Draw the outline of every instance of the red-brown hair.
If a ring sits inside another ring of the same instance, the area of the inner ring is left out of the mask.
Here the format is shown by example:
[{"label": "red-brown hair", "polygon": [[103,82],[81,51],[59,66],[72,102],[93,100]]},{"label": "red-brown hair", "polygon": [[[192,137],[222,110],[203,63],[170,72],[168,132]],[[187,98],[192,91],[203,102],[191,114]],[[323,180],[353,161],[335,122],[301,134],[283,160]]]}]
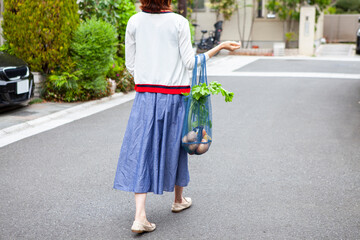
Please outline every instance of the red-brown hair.
[{"label": "red-brown hair", "polygon": [[144,11],[155,12],[160,12],[165,10],[168,11],[172,11],[171,4],[171,0],[140,0],[141,5],[140,8],[140,9]]}]

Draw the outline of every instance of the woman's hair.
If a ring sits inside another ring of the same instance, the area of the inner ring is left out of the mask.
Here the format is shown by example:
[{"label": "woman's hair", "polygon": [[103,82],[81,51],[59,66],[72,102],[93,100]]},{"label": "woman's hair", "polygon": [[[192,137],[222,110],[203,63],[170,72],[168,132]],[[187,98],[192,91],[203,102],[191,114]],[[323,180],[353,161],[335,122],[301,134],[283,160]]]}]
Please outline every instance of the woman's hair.
[{"label": "woman's hair", "polygon": [[140,0],[141,5],[140,8],[140,9],[144,11],[155,12],[159,12],[163,10],[172,11],[171,4],[171,0]]}]

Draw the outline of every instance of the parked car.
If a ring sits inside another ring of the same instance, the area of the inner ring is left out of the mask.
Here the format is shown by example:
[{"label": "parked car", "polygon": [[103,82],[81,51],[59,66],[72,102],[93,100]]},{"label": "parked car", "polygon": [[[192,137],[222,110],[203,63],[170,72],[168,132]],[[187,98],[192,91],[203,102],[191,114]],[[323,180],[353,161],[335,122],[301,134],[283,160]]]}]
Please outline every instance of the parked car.
[{"label": "parked car", "polygon": [[33,76],[30,71],[28,65],[22,60],[18,58],[3,52],[0,52],[0,107],[19,104],[24,105],[28,104],[29,100],[33,95],[35,86]]},{"label": "parked car", "polygon": [[[360,26],[357,32],[357,39],[356,50],[356,54],[360,54]],[[359,24],[360,22],[360,17],[358,20]]]}]

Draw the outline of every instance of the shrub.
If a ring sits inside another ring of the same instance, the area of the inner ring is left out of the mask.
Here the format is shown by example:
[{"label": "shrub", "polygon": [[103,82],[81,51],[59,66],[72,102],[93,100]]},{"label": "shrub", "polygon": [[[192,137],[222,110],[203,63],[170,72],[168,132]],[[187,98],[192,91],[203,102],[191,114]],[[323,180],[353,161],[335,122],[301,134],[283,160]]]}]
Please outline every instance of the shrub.
[{"label": "shrub", "polygon": [[335,4],[336,9],[336,13],[360,13],[360,4],[359,0],[337,0]]},{"label": "shrub", "polygon": [[107,77],[112,79],[115,80],[117,86],[116,91],[121,92],[128,92],[134,89],[135,84],[134,81],[133,77],[127,70],[125,66],[124,60],[121,58],[117,57],[111,65],[109,70],[107,74]]},{"label": "shrub", "polygon": [[78,101],[83,101],[95,99],[110,95],[110,85],[106,79],[106,74],[116,52],[117,40],[117,36],[116,29],[110,24],[100,20],[93,19],[81,23],[79,27],[76,31],[71,46],[71,51],[72,65],[70,65],[64,71],[53,74],[49,77],[45,85],[45,98],[49,100],[56,100],[69,102]]},{"label": "shrub", "polygon": [[123,76],[121,80],[120,78],[118,82],[117,80],[117,90],[121,92],[128,92],[134,90],[135,84],[133,76],[125,69],[123,72]]},{"label": "shrub", "polygon": [[1,52],[5,52],[11,55],[15,55],[14,49],[10,47],[10,46],[9,42],[5,42],[4,44],[0,46],[0,50]]},{"label": "shrub", "polygon": [[57,75],[53,75],[49,76],[46,82],[45,86],[46,90],[45,97],[50,100],[57,100],[69,102],[81,100],[81,93],[82,93],[79,82],[81,74],[79,71],[73,73],[63,72]]},{"label": "shrub", "polygon": [[[194,0],[187,0],[187,14],[186,18],[188,19],[189,23],[190,30],[191,34],[191,41],[194,46],[195,42],[195,28],[193,24],[194,23],[196,23],[196,19],[192,19],[193,8],[194,9],[198,8],[196,4],[202,4],[197,2],[195,4]],[[173,11],[179,14],[180,14],[180,12],[178,8],[178,0],[172,0],[171,2]]]},{"label": "shrub", "polygon": [[115,27],[108,23],[101,20],[92,19],[82,23],[81,23],[74,36],[73,42],[71,46],[72,59],[77,63],[77,68],[82,72],[83,86],[85,89],[92,90],[105,90],[107,83],[105,77],[108,70],[108,67],[113,60],[117,47],[117,33]]},{"label": "shrub", "polygon": [[92,89],[85,89],[83,86],[84,82],[82,80],[82,75],[81,71],[76,71],[71,73],[67,72],[63,72],[49,76],[45,84],[45,93],[43,97],[48,100],[55,101],[63,101],[68,102],[81,101],[85,101],[89,100],[96,99],[110,95],[110,85],[108,84],[105,90],[101,91]]},{"label": "shrub", "polygon": [[78,7],[76,0],[48,0],[44,1],[22,0],[8,0],[3,2],[5,3],[4,19],[2,25],[4,37],[9,44],[9,49],[13,50],[14,55],[28,62],[33,71],[37,71],[45,73],[49,73],[54,70],[63,68],[72,63],[68,53],[73,32],[76,29],[79,22]]},{"label": "shrub", "polygon": [[126,26],[129,19],[132,15],[136,14],[134,2],[131,0],[110,0],[106,1],[92,0],[84,0],[78,4],[81,11],[81,19],[85,20],[88,19],[94,18],[98,19],[102,19],[116,27],[118,32],[118,39],[120,43],[120,48],[119,55],[123,56],[123,45],[125,41],[125,36]]}]

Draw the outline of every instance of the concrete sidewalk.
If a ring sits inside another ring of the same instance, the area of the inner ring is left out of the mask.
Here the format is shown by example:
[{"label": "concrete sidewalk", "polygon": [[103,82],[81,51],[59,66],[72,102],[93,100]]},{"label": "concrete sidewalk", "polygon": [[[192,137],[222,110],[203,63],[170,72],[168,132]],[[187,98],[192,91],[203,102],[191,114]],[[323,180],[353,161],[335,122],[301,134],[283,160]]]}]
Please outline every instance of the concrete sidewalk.
[{"label": "concrete sidewalk", "polygon": [[355,54],[355,50],[356,46],[355,44],[322,44],[324,45],[320,45],[315,54],[318,57],[345,57],[360,58],[360,56]]},{"label": "concrete sidewalk", "polygon": [[135,96],[135,91],[127,94],[117,93],[109,97],[83,103],[75,103],[71,104],[67,103],[48,103],[38,104],[20,109],[15,110],[7,114],[6,113],[2,113],[0,121],[3,127],[0,131],[0,147],[2,147],[25,138],[57,127],[91,115],[129,101],[133,100]]},{"label": "concrete sidewalk", "polygon": [[0,109],[0,131],[7,128],[15,125],[24,123],[28,121],[34,120],[57,112],[71,108],[78,105],[83,104],[80,102],[76,103],[50,102],[45,102],[41,103],[37,103],[26,106],[21,106],[7,107],[3,109]]}]

